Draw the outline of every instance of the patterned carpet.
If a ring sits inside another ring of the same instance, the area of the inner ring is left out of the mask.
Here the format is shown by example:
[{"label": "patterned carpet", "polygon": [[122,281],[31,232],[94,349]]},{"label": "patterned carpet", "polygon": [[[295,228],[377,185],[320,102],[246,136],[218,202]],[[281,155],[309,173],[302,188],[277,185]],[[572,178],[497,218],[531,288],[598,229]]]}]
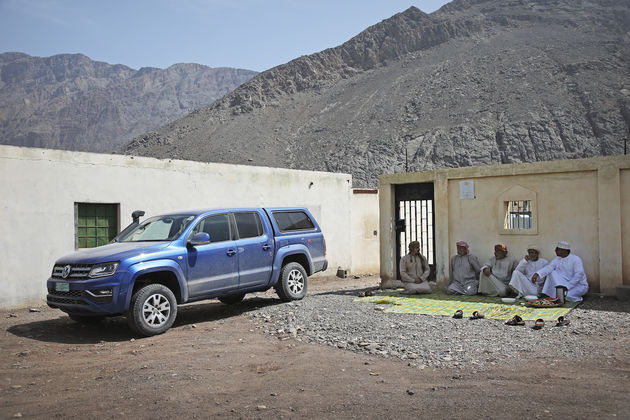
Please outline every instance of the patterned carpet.
[{"label": "patterned carpet", "polygon": [[578,302],[567,302],[562,307],[548,308],[533,308],[522,305],[523,299],[519,299],[513,304],[504,304],[499,297],[445,295],[444,291],[435,291],[431,294],[421,295],[406,295],[400,294],[401,288],[393,292],[379,293],[373,296],[357,298],[355,301],[395,305],[386,309],[385,312],[398,313],[409,313],[445,316],[452,317],[456,310],[462,310],[464,318],[468,318],[475,311],[483,313],[486,318],[501,319],[509,319],[515,315],[521,316],[523,320],[535,320],[540,318],[546,321],[554,321],[560,316],[565,316],[580,303]]}]

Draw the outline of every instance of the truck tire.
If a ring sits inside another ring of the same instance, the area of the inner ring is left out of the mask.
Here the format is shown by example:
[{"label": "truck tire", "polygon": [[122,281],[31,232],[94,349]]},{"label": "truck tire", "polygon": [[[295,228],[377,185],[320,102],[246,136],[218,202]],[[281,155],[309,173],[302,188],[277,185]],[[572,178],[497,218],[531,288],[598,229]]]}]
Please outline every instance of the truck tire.
[{"label": "truck tire", "polygon": [[218,297],[218,300],[224,304],[229,305],[231,305],[239,303],[244,299],[245,294],[237,294],[235,295],[230,295],[222,296]]},{"label": "truck tire", "polygon": [[71,319],[76,322],[82,324],[91,325],[95,325],[99,323],[105,319],[105,317],[103,316],[87,316],[71,314],[68,314]]},{"label": "truck tire", "polygon": [[298,263],[292,262],[287,264],[282,268],[278,282],[275,287],[277,293],[281,300],[286,302],[294,300],[300,300],[306,295],[307,289],[307,275],[305,269]]},{"label": "truck tire", "polygon": [[177,313],[177,304],[175,296],[169,288],[160,284],[150,284],[137,290],[132,297],[130,307],[127,314],[127,321],[130,328],[136,333],[145,336],[150,336],[163,333],[171,327],[175,320]]}]

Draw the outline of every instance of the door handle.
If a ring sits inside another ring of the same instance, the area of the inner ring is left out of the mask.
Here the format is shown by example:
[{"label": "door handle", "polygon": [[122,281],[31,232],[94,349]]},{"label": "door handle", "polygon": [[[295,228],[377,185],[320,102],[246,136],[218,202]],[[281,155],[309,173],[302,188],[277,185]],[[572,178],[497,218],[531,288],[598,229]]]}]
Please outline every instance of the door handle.
[{"label": "door handle", "polygon": [[266,251],[270,249],[272,247],[268,244],[264,244],[262,248],[264,252],[265,251]]},{"label": "door handle", "polygon": [[228,249],[226,253],[228,257],[229,255],[230,257],[236,254],[236,251],[233,249]]}]

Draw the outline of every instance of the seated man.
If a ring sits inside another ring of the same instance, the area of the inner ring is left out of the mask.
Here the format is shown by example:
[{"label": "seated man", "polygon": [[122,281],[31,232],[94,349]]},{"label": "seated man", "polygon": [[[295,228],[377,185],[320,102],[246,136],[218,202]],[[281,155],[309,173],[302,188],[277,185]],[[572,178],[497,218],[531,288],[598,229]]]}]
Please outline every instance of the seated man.
[{"label": "seated man", "polygon": [[470,254],[468,242],[460,241],[456,243],[457,249],[457,254],[452,257],[450,262],[449,279],[449,283],[446,290],[446,294],[469,295],[473,295],[477,294],[479,282],[478,277],[481,266],[476,256]]},{"label": "seated man", "polygon": [[563,241],[559,241],[555,249],[557,257],[544,267],[540,269],[533,275],[532,280],[535,281],[543,277],[547,277],[541,293],[556,299],[556,287],[565,287],[567,290],[566,299],[575,302],[582,301],[582,297],[587,293],[589,288],[582,261],[580,257],[571,253],[571,247],[570,243]]},{"label": "seated man", "polygon": [[427,293],[431,293],[431,289],[427,280],[430,273],[430,268],[426,259],[420,252],[420,245],[418,241],[413,241],[409,243],[409,253],[400,259],[400,275],[405,289],[404,294]]},{"label": "seated man", "polygon": [[479,293],[488,296],[498,296],[503,297],[507,296],[509,289],[508,284],[511,279],[512,274],[517,265],[517,261],[513,258],[508,256],[508,252],[507,247],[503,244],[497,244],[494,248],[494,256],[490,258],[486,264],[481,269],[479,285]]},{"label": "seated man", "polygon": [[538,278],[536,282],[531,280],[536,271],[544,267],[548,262],[546,259],[540,258],[540,247],[533,245],[529,245],[525,256],[519,263],[512,275],[509,285],[511,288],[517,292],[517,298],[528,295],[537,296],[541,291],[545,281],[545,277]]}]

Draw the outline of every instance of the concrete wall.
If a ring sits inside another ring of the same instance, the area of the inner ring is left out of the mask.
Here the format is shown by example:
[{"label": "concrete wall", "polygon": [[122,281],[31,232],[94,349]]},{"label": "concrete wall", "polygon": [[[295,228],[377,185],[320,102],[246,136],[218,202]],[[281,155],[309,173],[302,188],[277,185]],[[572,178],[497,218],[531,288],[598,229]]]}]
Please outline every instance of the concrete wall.
[{"label": "concrete wall", "polygon": [[0,146],[0,194],[2,198],[0,230],[0,308],[5,308],[40,303],[45,299],[45,283],[57,258],[75,250],[74,203],[119,203],[121,228],[129,223],[132,210],[142,209],[149,216],[172,211],[203,208],[277,206],[307,206],[316,217],[326,237],[330,274],[339,266],[348,267],[352,266],[351,239],[352,180],[350,175],[223,164],[217,164],[41,149]]},{"label": "concrete wall", "polygon": [[[484,263],[492,254],[492,246],[497,243],[505,243],[513,257],[522,258],[529,243],[542,246],[542,256],[549,260],[555,258],[554,248],[558,240],[567,240],[573,244],[573,252],[582,258],[592,293],[615,294],[616,285],[630,284],[630,228],[628,218],[630,211],[630,156],[598,158],[524,164],[461,168],[426,172],[385,175],[380,177],[381,251],[381,277],[386,280],[395,276],[395,234],[393,222],[395,184],[433,182],[435,190],[436,275],[439,285],[447,285],[449,258],[456,253],[455,241],[465,240],[471,244],[471,250]],[[526,231],[505,231],[503,224],[503,201],[525,199],[531,200],[535,204],[533,229]],[[474,181],[474,199],[460,198],[460,181]]]},{"label": "concrete wall", "polygon": [[379,259],[379,236],[378,190],[362,190],[358,189],[353,191],[352,208],[352,266],[350,270],[352,274],[363,274],[378,273],[380,268]]},{"label": "concrete wall", "polygon": [[630,258],[627,257],[630,255],[630,179],[630,170],[626,169],[620,171],[620,181],[621,201],[621,221],[622,243],[623,267],[623,285],[630,285]]}]

